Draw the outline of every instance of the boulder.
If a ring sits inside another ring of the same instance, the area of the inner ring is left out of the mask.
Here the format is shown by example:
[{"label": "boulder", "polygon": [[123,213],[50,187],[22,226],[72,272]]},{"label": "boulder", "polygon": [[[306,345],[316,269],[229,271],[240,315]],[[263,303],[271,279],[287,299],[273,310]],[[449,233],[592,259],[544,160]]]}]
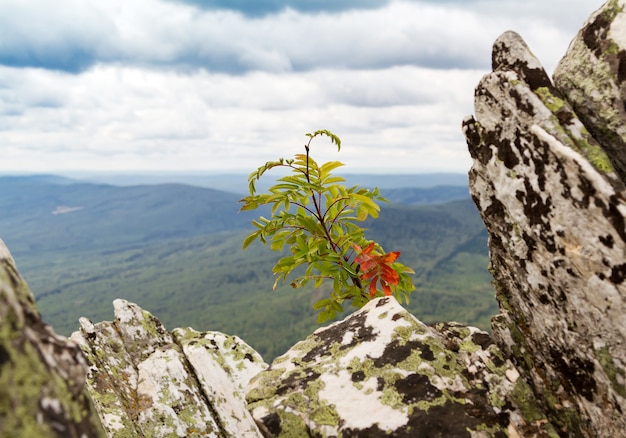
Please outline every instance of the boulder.
[{"label": "boulder", "polygon": [[200,333],[188,328],[168,332],[158,319],[133,303],[119,299],[114,301],[115,321],[94,324],[85,318],[80,319],[80,331],[73,333],[71,338],[81,345],[90,367],[87,382],[87,386],[109,437],[143,436],[148,437],[223,437],[227,436],[248,437],[260,436],[259,430],[246,408],[243,390],[251,377],[267,367],[258,353],[238,338],[215,332]]},{"label": "boulder", "polygon": [[530,389],[512,364],[492,342],[488,334],[475,328],[447,322],[429,327],[410,314],[392,297],[377,298],[342,321],[320,329],[275,360],[270,367],[253,378],[247,390],[248,407],[266,437],[349,436],[440,437],[547,436],[554,431],[543,415]]},{"label": "boulder", "polygon": [[589,18],[572,42],[565,57],[559,63],[554,74],[555,85],[564,96],[587,129],[609,154],[613,165],[623,181],[626,180],[626,126],[624,122],[626,115],[624,104],[626,97],[626,13],[624,13],[625,1],[611,0]]},{"label": "boulder", "polygon": [[[560,436],[577,437],[623,436],[626,425],[626,234],[623,155],[624,103],[617,61],[625,52],[606,38],[619,40],[626,32],[626,14],[621,11],[624,2],[610,1],[593,15],[571,45],[557,72],[558,80],[556,87],[518,34],[506,32],[494,44],[493,71],[481,80],[475,91],[475,116],[464,119],[463,126],[473,163],[470,173],[470,191],[488,229],[491,266],[501,313],[493,321],[493,333],[496,343],[514,363],[540,403],[540,407]],[[584,67],[578,79],[575,70]]]},{"label": "boulder", "polygon": [[57,437],[69,438],[105,436],[84,385],[87,366],[80,349],[76,344],[57,334],[43,322],[36,308],[34,298],[25,282],[18,273],[14,262],[4,242],[0,239],[0,437]]}]

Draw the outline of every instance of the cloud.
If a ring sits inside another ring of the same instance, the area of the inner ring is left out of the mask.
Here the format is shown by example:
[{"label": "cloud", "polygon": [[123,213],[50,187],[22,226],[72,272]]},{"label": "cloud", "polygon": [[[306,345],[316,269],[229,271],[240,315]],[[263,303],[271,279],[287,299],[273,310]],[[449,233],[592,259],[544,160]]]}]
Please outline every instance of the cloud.
[{"label": "cloud", "polygon": [[490,70],[491,44],[504,29],[517,30],[550,72],[593,7],[561,0],[520,2],[511,0],[416,1],[400,0],[358,2],[252,2],[214,3],[214,7],[201,7],[192,1],[128,0],[54,0],[0,0],[0,142],[3,152],[0,171],[31,170],[44,171],[96,169],[123,170],[249,170],[269,160],[299,152],[306,132],[328,128],[342,137],[342,153],[323,141],[315,144],[315,159],[345,161],[348,171],[466,171],[471,164],[459,126],[464,115],[472,113],[473,89],[483,74]]},{"label": "cloud", "polygon": [[[482,72],[453,71],[445,72],[408,66],[355,73],[349,70],[325,70],[313,72],[273,74],[258,72],[235,76],[197,71],[193,75],[115,66],[100,66],[80,75],[56,73],[54,80],[43,70],[0,68],[0,77],[12,77],[12,93],[16,115],[3,118],[0,127],[0,143],[16,146],[13,152],[3,151],[2,169],[9,169],[28,157],[42,171],[51,166],[79,169],[89,168],[89,163],[113,169],[156,168],[201,169],[252,168],[266,161],[298,152],[305,132],[325,128],[335,131],[345,140],[340,157],[331,147],[320,146],[317,155],[321,160],[340,159],[354,168],[391,168],[402,166],[408,171],[428,168],[439,155],[455,155],[462,140],[459,128],[452,137],[447,131],[448,124],[458,125],[463,114],[471,110],[471,92],[467,94]],[[32,105],[39,96],[56,96],[63,101],[61,109]],[[430,145],[439,147],[437,153],[427,152]],[[449,170],[450,166],[442,159],[438,165]],[[456,106],[455,112],[449,112],[448,105]]]},{"label": "cloud", "polygon": [[[384,68],[393,65],[411,65],[432,68],[488,68],[488,51],[493,40],[504,30],[518,26],[528,32],[529,42],[540,41],[547,31],[551,32],[551,47],[562,47],[573,37],[559,25],[562,13],[536,1],[526,2],[524,6],[508,1],[431,2],[411,1],[367,1],[368,8],[355,9],[356,2],[233,2],[220,1],[204,3],[203,9],[194,1],[182,3],[147,0],[97,2],[93,0],[59,0],[51,3],[38,0],[0,0],[3,13],[0,17],[0,64],[19,67],[34,67],[78,73],[99,64],[121,64],[155,68],[168,68],[182,71],[197,68],[209,71],[239,74],[255,70],[274,72],[301,71],[329,68],[365,69]],[[248,4],[279,11],[272,14],[252,17],[244,15]]]},{"label": "cloud", "polygon": [[328,12],[336,12],[355,9],[362,9],[377,8],[387,4],[389,0],[344,0],[340,1],[328,0],[257,0],[253,1],[245,0],[169,0],[176,2],[195,6],[202,9],[209,10],[228,10],[240,12],[244,15],[252,17],[261,17],[270,14],[278,13],[287,9],[292,9],[301,12],[309,13]]}]

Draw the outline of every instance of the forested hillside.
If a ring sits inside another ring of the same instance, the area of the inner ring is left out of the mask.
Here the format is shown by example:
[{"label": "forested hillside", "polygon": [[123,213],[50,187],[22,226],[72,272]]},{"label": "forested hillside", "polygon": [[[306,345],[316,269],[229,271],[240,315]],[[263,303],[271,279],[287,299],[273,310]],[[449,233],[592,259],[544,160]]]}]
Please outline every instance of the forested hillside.
[{"label": "forested hillside", "polygon": [[[80,315],[96,321],[112,319],[112,299],[122,298],[135,302],[157,316],[168,328],[191,326],[198,330],[215,330],[241,336],[269,360],[309,334],[316,326],[316,315],[311,306],[325,290],[293,290],[288,285],[272,291],[273,278],[270,269],[278,256],[259,243],[242,252],[241,243],[249,227],[250,215],[238,214],[237,195],[208,189],[179,185],[116,187],[103,185],[71,184],[60,180],[14,181],[9,195],[0,177],[0,208],[5,212],[0,219],[0,235],[12,251],[21,272],[30,284],[45,320],[66,335],[77,329]],[[401,261],[415,269],[417,290],[408,308],[425,322],[456,320],[488,328],[489,319],[497,311],[487,267],[486,233],[473,204],[466,199],[443,204],[414,206],[384,205],[379,219],[367,222],[368,236],[378,241],[389,251],[402,251]]]}]

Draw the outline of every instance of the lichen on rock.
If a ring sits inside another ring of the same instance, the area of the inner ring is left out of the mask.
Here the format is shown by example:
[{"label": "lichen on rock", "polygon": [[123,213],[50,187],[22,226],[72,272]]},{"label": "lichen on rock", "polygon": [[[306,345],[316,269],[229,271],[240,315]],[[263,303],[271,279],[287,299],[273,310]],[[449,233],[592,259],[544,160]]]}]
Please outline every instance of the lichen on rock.
[{"label": "lichen on rock", "polygon": [[[607,17],[616,20],[624,14],[622,2],[610,1],[593,16],[574,42],[557,72],[560,79],[555,86],[545,81],[546,75],[537,73],[537,61],[517,34],[506,32],[494,45],[494,71],[481,80],[475,92],[475,116],[466,118],[463,125],[473,164],[470,174],[470,191],[488,229],[491,266],[501,313],[493,322],[494,339],[514,362],[559,434],[572,437],[619,436],[626,428],[624,384],[626,373],[626,285],[626,202],[624,196],[622,157],[625,149],[617,143],[618,153],[606,144],[607,139],[621,137],[625,121],[622,98],[613,80],[614,76],[569,71],[575,66],[604,59],[608,64],[584,67],[603,69],[613,62],[612,45],[600,43],[589,53],[589,44],[608,35],[626,34],[626,20],[619,29]],[[580,74],[587,77],[577,90],[562,85]],[[599,135],[601,126],[612,132],[611,136]],[[597,109],[580,109],[592,100]],[[621,110],[616,112],[614,105],[618,100]]]},{"label": "lichen on rock", "polygon": [[[495,436],[499,433],[538,434],[548,436],[551,430],[544,417],[528,422],[523,412],[540,412],[525,384],[513,366],[493,344],[489,335],[475,328],[452,323],[426,326],[409,313],[391,296],[374,300],[342,321],[320,329],[273,362],[270,367],[253,378],[247,391],[249,408],[266,436]],[[524,393],[524,400],[513,395]]]},{"label": "lichen on rock", "polygon": [[100,423],[85,387],[86,363],[78,346],[64,337],[58,335],[42,321],[36,308],[34,298],[25,282],[18,273],[14,262],[4,242],[0,239],[0,437],[93,437],[104,436]]},{"label": "lichen on rock", "polygon": [[566,98],[589,131],[608,153],[622,181],[626,181],[626,133],[624,100],[626,96],[626,14],[623,9],[626,5],[625,0],[610,0],[591,16],[571,43],[567,53],[559,63],[554,74],[555,85]]},{"label": "lichen on rock", "polygon": [[81,345],[91,367],[87,384],[109,437],[130,437],[134,436],[159,437],[258,437],[260,433],[246,409],[242,391],[251,376],[267,366],[256,352],[240,339],[216,333],[199,333],[189,329],[176,329],[173,335],[151,314],[132,303],[119,299],[114,301],[115,321],[94,324],[81,317],[81,330],[71,336]]}]

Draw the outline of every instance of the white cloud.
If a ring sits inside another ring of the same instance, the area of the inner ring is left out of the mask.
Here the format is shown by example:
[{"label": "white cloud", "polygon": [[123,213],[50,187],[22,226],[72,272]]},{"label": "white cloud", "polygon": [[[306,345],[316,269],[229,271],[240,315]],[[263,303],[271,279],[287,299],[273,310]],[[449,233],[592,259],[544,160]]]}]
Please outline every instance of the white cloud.
[{"label": "white cloud", "polygon": [[[337,13],[307,14],[288,9],[277,14],[251,19],[232,11],[207,11],[179,4],[154,0],[110,0],[103,2],[92,0],[59,0],[51,3],[40,0],[1,0],[0,31],[0,59],[9,64],[75,70],[97,63],[116,63],[176,68],[199,67],[214,71],[236,72],[258,70],[275,72],[324,68],[382,68],[392,65],[414,65],[443,68],[488,67],[490,44],[505,29],[528,30],[530,42],[539,41],[542,47],[564,49],[571,37],[569,29],[558,25],[564,13],[544,6],[540,11],[532,1],[513,9],[510,2],[470,2],[460,7],[448,4],[396,1],[381,9],[350,10]],[[568,5],[570,14],[577,9]]]},{"label": "white cloud", "polygon": [[[300,151],[305,132],[321,128],[332,129],[345,141],[340,155],[328,144],[316,145],[316,158],[341,160],[353,171],[376,168],[404,171],[467,171],[470,161],[459,126],[464,115],[472,112],[473,89],[482,75],[489,70],[491,45],[502,30],[516,29],[551,71],[577,30],[593,8],[558,0],[552,2],[474,1],[436,3],[393,1],[385,8],[306,14],[292,10],[251,19],[232,11],[208,11],[181,4],[151,0],[121,1],[58,0],[53,4],[42,0],[0,0],[0,75],[0,146],[3,152],[0,170],[167,169],[252,169],[263,162]],[[92,66],[76,74],[62,71],[79,69],[87,64]],[[30,55],[36,68],[14,66],[28,64]]]},{"label": "white cloud", "polygon": [[[446,71],[401,67],[372,71],[329,70],[276,75],[258,72],[235,76],[198,71],[192,74],[185,74],[110,66],[95,68],[81,75],[55,73],[55,80],[51,82],[49,71],[0,68],[0,76],[14,76],[13,92],[22,99],[14,103],[16,114],[5,118],[0,133],[0,143],[20,146],[20,157],[5,151],[1,166],[6,171],[30,153],[39,171],[51,166],[79,169],[91,162],[117,169],[162,167],[212,169],[243,167],[249,169],[269,160],[299,152],[306,131],[324,128],[332,129],[344,138],[345,149],[337,156],[330,147],[320,147],[320,159],[340,159],[354,167],[404,167],[406,171],[428,169],[428,160],[400,161],[388,151],[406,149],[405,155],[421,154],[428,146],[439,145],[442,150],[459,148],[462,140],[458,126],[463,115],[471,110],[471,96],[465,93],[478,80],[481,71]],[[55,93],[63,89],[62,107],[33,106],[33,97]],[[453,137],[445,132],[448,125],[456,125]],[[17,76],[27,73],[25,82],[17,83]],[[37,145],[31,151],[27,145]],[[68,159],[75,153],[78,159]]]}]

